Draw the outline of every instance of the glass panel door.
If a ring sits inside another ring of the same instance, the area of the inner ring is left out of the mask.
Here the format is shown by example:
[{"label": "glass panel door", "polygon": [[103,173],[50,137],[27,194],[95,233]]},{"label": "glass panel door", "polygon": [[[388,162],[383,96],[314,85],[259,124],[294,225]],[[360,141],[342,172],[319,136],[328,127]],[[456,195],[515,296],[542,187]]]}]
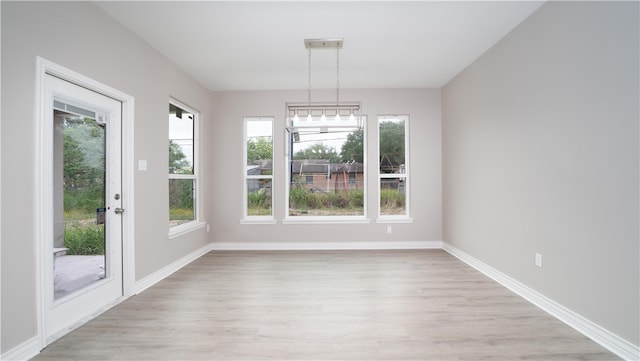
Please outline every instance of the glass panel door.
[{"label": "glass panel door", "polygon": [[45,304],[43,326],[48,340],[52,340],[78,323],[112,304],[123,295],[122,264],[122,228],[123,216],[121,133],[122,103],[109,97],[51,75],[45,75],[42,104],[45,111],[41,125],[45,134],[41,166],[43,222],[41,226],[43,263],[43,292]]}]

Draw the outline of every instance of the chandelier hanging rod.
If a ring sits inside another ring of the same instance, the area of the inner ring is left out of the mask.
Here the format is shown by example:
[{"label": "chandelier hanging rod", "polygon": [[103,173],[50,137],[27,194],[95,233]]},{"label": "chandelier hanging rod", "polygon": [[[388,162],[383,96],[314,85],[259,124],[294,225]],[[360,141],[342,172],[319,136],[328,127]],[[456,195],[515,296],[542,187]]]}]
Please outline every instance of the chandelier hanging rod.
[{"label": "chandelier hanging rod", "polygon": [[308,102],[311,103],[311,53],[312,49],[336,49],[336,103],[340,103],[340,50],[343,46],[344,41],[343,38],[317,38],[315,39],[305,39],[304,41],[306,50],[308,49],[309,62],[308,67],[309,72],[308,87]]},{"label": "chandelier hanging rod", "polygon": [[[316,127],[321,125],[335,127],[351,127],[362,128],[361,107],[360,102],[340,102],[340,50],[343,46],[344,42],[343,38],[321,38],[319,39],[304,39],[305,48],[308,50],[308,74],[307,103],[287,103],[286,108],[287,128],[292,129],[303,127]],[[315,103],[311,101],[311,91],[312,87],[311,70],[311,64],[312,50],[316,49],[335,49],[336,53],[336,95],[335,102],[330,101],[318,102]]]}]

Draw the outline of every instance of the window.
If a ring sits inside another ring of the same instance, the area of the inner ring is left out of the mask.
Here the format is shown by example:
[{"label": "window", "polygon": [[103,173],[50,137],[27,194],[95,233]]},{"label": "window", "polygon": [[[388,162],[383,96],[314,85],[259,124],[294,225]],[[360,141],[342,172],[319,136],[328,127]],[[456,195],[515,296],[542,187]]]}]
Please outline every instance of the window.
[{"label": "window", "polygon": [[249,117],[244,119],[244,123],[245,127],[244,136],[245,184],[244,218],[248,220],[273,219],[272,201],[273,165],[273,118],[261,118]]},{"label": "window", "polygon": [[198,196],[198,161],[197,131],[198,113],[171,99],[169,107],[169,162],[168,166],[169,180],[169,215],[170,227],[174,230],[184,224],[196,221],[198,217]]},{"label": "window", "polygon": [[288,137],[288,195],[287,199],[288,219],[330,221],[345,221],[363,219],[365,215],[365,182],[364,127],[334,127],[328,125],[315,127],[307,125],[289,129]]},{"label": "window", "polygon": [[408,147],[408,128],[409,118],[405,115],[395,115],[391,116],[378,116],[379,144],[379,214],[381,218],[406,218],[409,216],[408,211],[408,157],[407,153]]}]

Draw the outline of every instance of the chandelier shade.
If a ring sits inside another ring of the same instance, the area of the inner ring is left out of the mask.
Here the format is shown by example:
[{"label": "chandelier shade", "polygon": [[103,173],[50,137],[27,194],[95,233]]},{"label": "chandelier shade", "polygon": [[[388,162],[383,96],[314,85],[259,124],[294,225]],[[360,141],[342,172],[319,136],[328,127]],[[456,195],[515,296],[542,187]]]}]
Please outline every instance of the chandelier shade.
[{"label": "chandelier shade", "polygon": [[309,127],[324,127],[329,126],[333,128],[362,128],[360,109],[360,103],[354,102],[344,102],[342,103],[286,103],[286,117],[288,127],[294,128]]}]

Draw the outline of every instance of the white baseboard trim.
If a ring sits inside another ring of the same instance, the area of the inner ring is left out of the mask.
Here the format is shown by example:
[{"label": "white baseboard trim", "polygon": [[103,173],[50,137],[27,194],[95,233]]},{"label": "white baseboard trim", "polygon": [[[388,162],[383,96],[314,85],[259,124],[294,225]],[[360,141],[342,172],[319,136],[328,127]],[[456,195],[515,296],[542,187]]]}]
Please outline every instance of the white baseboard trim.
[{"label": "white baseboard trim", "polygon": [[[501,272],[445,242],[439,241],[405,241],[403,242],[311,242],[307,243],[291,242],[215,242],[207,245],[177,260],[137,282],[135,286],[136,293],[142,292],[212,250],[348,250],[405,249],[442,249],[484,274],[591,339],[625,360],[640,360],[640,347],[635,345],[578,314]],[[0,360],[28,360],[39,354],[41,345],[38,336],[35,336],[1,355]]]},{"label": "white baseboard trim", "polygon": [[41,348],[40,341],[39,337],[36,335],[30,339],[0,355],[0,360],[13,360],[17,361],[28,360],[36,356],[40,353]]},{"label": "white baseboard trim", "polygon": [[212,244],[210,243],[197,250],[190,253],[140,280],[135,283],[135,293],[138,294],[169,276],[200,257],[212,250]]},{"label": "white baseboard trim", "polygon": [[563,322],[625,360],[636,360],[640,359],[640,347],[635,345],[569,309],[501,272],[447,243],[443,242],[442,247],[444,250],[512,291],[556,318]]},{"label": "white baseboard trim", "polygon": [[276,250],[374,250],[397,249],[442,249],[442,241],[386,241],[376,242],[371,242],[214,242],[212,245],[212,250],[259,250],[263,251]]},{"label": "white baseboard trim", "polygon": [[51,344],[67,334],[84,325],[85,324],[128,298],[127,296],[123,296],[82,318],[72,323],[67,325],[55,333],[47,337],[45,344],[42,344],[38,335],[0,356],[0,360],[28,360],[39,354],[44,347]]},{"label": "white baseboard trim", "polygon": [[58,331],[46,338],[46,345],[50,345],[59,339],[84,325],[120,303],[126,300],[130,296],[122,296],[111,302],[80,319],[72,323],[67,325]]}]

